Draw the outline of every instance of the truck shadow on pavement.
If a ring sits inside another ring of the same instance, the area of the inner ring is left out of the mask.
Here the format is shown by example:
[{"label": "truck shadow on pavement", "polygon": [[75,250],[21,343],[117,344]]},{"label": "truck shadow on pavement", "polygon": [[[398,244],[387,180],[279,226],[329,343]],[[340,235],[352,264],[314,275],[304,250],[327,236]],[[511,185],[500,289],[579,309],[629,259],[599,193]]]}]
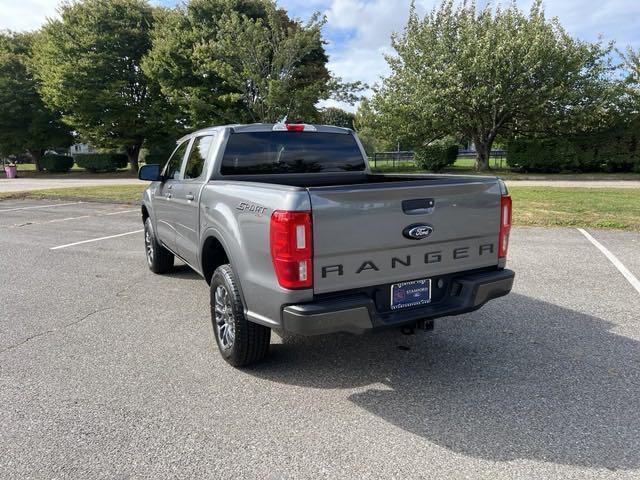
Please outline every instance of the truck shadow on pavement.
[{"label": "truck shadow on pavement", "polygon": [[168,272],[164,274],[165,277],[174,278],[184,280],[198,280],[202,282],[203,278],[189,266],[183,263],[176,263],[176,265]]},{"label": "truck shadow on pavement", "polygon": [[284,337],[282,344],[274,344],[268,361],[249,372],[253,375],[276,382],[320,389],[354,389],[348,398],[351,402],[398,427],[458,453],[494,461],[525,459],[594,468],[633,469],[640,467],[640,343],[610,331],[616,325],[601,319],[518,294],[511,294],[471,314],[437,321],[435,332],[404,336],[395,331],[363,336],[335,335],[314,338]]}]

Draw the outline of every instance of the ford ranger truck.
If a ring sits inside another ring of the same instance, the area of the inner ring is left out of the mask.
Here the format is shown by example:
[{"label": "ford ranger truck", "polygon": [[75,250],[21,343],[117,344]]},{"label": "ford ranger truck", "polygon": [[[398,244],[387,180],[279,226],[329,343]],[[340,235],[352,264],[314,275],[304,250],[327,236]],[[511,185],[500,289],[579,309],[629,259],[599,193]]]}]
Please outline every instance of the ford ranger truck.
[{"label": "ford ranger truck", "polygon": [[143,194],[142,211],[146,257],[150,270],[159,274],[169,271],[177,257],[202,276],[210,286],[211,316],[215,338],[223,358],[233,366],[244,366],[262,360],[269,349],[271,328],[308,336],[341,332],[359,333],[393,327],[408,329],[431,326],[434,318],[474,311],[492,299],[508,294],[513,286],[514,272],[505,268],[511,223],[511,199],[503,182],[496,177],[423,174],[376,174],[371,171],[364,151],[354,131],[331,126],[279,123],[209,127],[181,138],[165,165],[144,165],[138,178],[152,182]]}]

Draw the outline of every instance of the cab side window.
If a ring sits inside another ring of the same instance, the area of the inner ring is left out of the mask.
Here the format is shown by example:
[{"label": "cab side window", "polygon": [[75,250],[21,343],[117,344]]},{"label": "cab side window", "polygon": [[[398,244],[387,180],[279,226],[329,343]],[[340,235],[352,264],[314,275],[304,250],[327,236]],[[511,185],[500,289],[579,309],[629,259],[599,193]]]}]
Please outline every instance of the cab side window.
[{"label": "cab side window", "polygon": [[178,146],[170,158],[165,166],[163,173],[164,178],[169,179],[180,180],[180,173],[182,162],[189,144],[189,140],[186,140]]},{"label": "cab side window", "polygon": [[213,135],[199,136],[195,139],[189,154],[186,165],[184,175],[184,180],[198,178],[202,173],[207,156],[214,138]]}]

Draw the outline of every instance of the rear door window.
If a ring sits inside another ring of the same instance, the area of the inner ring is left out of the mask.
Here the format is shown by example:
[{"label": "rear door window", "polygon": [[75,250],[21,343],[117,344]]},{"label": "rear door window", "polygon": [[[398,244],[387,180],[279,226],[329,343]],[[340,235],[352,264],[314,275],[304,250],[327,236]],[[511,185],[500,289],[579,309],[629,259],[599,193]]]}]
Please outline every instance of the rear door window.
[{"label": "rear door window", "polygon": [[353,135],[340,133],[296,132],[265,131],[260,132],[233,133],[229,137],[222,162],[221,171],[223,175],[283,174],[294,173],[319,173],[353,171],[365,171],[365,163],[358,145]]},{"label": "rear door window", "polygon": [[212,135],[202,136],[196,138],[191,148],[187,161],[184,174],[184,179],[195,179],[200,177],[212,143],[214,138],[213,134]]}]

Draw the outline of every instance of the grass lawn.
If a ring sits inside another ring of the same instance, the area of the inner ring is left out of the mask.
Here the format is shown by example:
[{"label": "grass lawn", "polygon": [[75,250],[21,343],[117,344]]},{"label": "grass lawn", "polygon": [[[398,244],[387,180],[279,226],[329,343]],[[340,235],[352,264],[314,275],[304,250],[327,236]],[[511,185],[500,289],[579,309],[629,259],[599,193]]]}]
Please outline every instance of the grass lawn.
[{"label": "grass lawn", "polygon": [[[369,161],[372,169],[383,171],[420,171],[422,170],[411,161],[404,160],[399,162],[395,162],[392,160],[378,160],[374,163],[370,156]],[[463,171],[474,171],[475,160],[473,157],[466,156],[458,158],[455,163],[449,170],[458,172],[458,170]],[[506,171],[506,158],[494,157],[490,157],[490,167],[499,171]]]},{"label": "grass lawn", "polygon": [[[446,169],[440,173],[447,174],[482,175],[491,175],[498,176],[506,180],[626,180],[640,180],[640,173],[604,173],[600,172],[590,173],[527,173],[511,172],[506,165],[506,159],[502,159],[493,157],[490,160],[490,166],[492,170],[488,172],[476,172],[474,169],[475,159],[468,157],[459,157],[454,165]],[[433,173],[421,169],[410,161],[405,161],[395,164],[389,160],[379,160],[375,166],[371,162],[371,167],[374,171],[384,173]]]},{"label": "grass lawn", "polygon": [[[35,164],[31,163],[21,163],[17,164],[18,173],[23,172],[35,172],[36,170]],[[77,170],[84,171],[84,169],[79,167],[74,163],[71,170],[73,171]]]},{"label": "grass lawn", "polygon": [[[514,225],[580,227],[618,229],[640,232],[640,189],[569,188],[553,187],[517,187],[510,186],[514,207]],[[65,188],[13,193],[0,193],[0,200],[11,198],[78,200],[139,204],[144,185],[119,185],[110,186]]]},{"label": "grass lawn", "polygon": [[[491,172],[476,172],[474,168],[475,158],[465,157],[460,157],[453,166],[446,169],[441,173],[472,175],[495,175],[507,180],[640,180],[640,173],[574,173],[544,174],[511,172],[506,166],[506,159],[493,157],[490,160]],[[69,173],[58,173],[36,172],[34,164],[18,164],[18,177],[59,178],[99,178],[103,179],[112,178],[136,178],[135,174],[131,173],[129,167],[110,173],[91,173],[75,165]],[[390,160],[379,160],[375,166],[371,164],[373,170],[382,173],[431,173],[421,169],[411,162],[394,163]],[[0,168],[0,179],[5,178],[4,170]]]},{"label": "grass lawn", "polygon": [[[135,177],[136,175],[131,172],[128,166],[124,169],[120,169],[115,172],[106,172],[96,173],[90,172],[74,164],[70,172],[64,173],[58,173],[40,172],[36,171],[35,164],[26,164],[17,164],[17,177],[28,178],[26,177],[41,178],[110,178]],[[0,178],[7,178],[3,168],[0,167]]]},{"label": "grass lawn", "polygon": [[37,190],[26,192],[14,192],[0,193],[0,200],[5,199],[48,199],[79,200],[120,203],[129,203],[136,204],[140,203],[142,193],[146,185],[113,185],[109,186],[98,186],[86,187],[64,188]]},{"label": "grass lawn", "polygon": [[509,190],[513,199],[513,220],[515,225],[582,227],[620,229],[640,232],[640,189],[571,188],[551,187],[518,187],[510,186]]}]

